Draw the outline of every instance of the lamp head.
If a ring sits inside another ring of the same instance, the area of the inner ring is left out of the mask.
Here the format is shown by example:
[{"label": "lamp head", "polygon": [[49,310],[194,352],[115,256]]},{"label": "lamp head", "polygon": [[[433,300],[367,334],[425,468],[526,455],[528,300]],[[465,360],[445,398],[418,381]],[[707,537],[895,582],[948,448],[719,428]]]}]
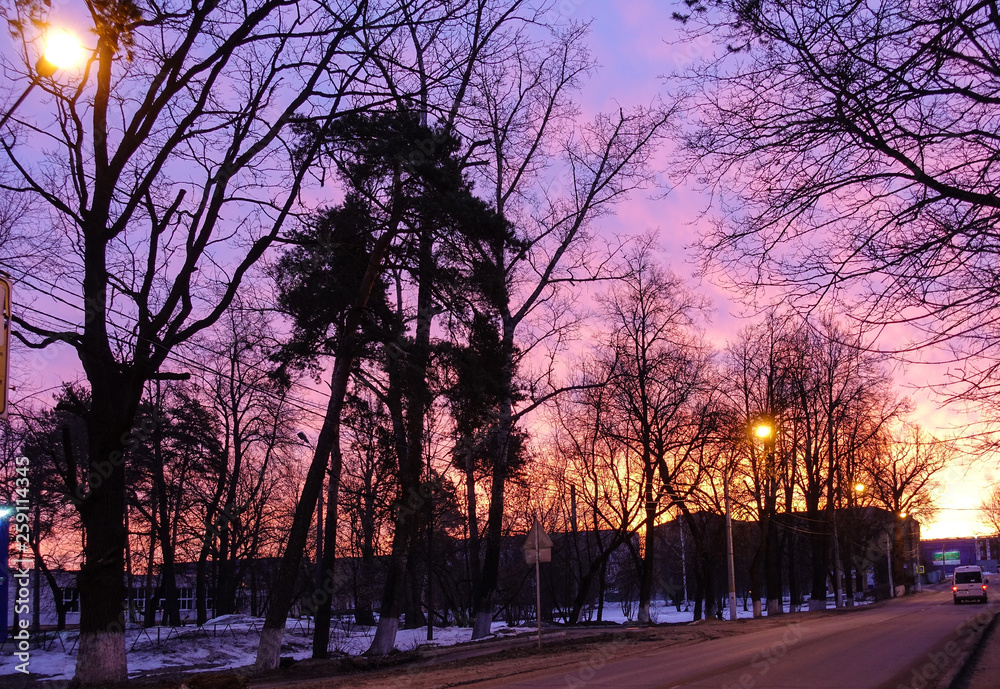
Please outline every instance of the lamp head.
[{"label": "lamp head", "polygon": [[755,427],[754,432],[757,437],[761,439],[765,439],[770,438],[773,432],[771,426],[765,423],[761,423]]},{"label": "lamp head", "polygon": [[52,76],[57,69],[65,69],[79,65],[83,60],[83,49],[79,41],[68,31],[64,29],[51,29],[46,31],[43,39],[44,47],[43,53],[36,64],[36,70],[39,76],[47,78]]}]

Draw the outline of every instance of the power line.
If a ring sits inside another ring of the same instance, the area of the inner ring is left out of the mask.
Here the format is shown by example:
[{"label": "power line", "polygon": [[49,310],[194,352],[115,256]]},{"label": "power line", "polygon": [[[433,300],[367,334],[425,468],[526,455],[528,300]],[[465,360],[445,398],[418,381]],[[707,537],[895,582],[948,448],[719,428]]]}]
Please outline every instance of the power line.
[{"label": "power line", "polygon": [[[30,279],[74,297],[79,296],[71,291],[57,284],[35,276],[29,276],[21,271],[18,281],[27,283],[37,291],[42,292],[36,285],[32,285]],[[226,357],[225,353],[217,351],[197,341],[190,340],[185,342],[184,346],[200,349],[219,357]],[[313,395],[324,396],[325,392],[310,387],[298,381],[291,381],[290,386],[298,388]],[[81,306],[53,296],[59,302],[80,311],[85,311]],[[112,326],[129,335],[138,337],[119,324],[111,322]],[[260,373],[269,373],[265,368],[247,363],[248,367]],[[323,408],[299,397],[297,401],[301,403],[314,406],[318,409]],[[109,308],[109,312],[127,318],[128,314]],[[75,328],[79,325],[53,316],[62,322]],[[50,315],[22,304],[26,308],[44,316]],[[4,267],[17,272],[15,267],[0,262]],[[146,338],[141,338],[146,342],[155,346],[160,345]],[[184,357],[172,351],[168,356]]]},{"label": "power line", "polygon": [[[223,372],[214,370],[196,361],[174,352],[170,352],[166,354],[166,359],[192,367],[204,373],[224,378],[233,382],[239,382],[254,390],[277,400],[285,400],[289,405],[305,413],[311,414],[325,420],[325,409],[307,400],[289,396],[284,397],[270,390],[243,381],[239,381],[234,377]],[[75,329],[78,325],[60,317],[45,313],[26,305],[21,305],[21,308],[57,321]],[[124,327],[111,322],[111,326],[123,331]],[[151,344],[157,344],[146,340]],[[46,326],[51,328],[51,324]]]}]

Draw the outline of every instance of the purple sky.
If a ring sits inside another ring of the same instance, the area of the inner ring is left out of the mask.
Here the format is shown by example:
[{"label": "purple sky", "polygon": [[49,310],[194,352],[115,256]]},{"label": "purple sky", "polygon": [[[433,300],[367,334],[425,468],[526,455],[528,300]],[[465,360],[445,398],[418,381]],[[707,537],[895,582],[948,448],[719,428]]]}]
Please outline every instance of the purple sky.
[{"label": "purple sky", "polygon": [[[581,94],[586,114],[649,103],[658,93],[668,97],[665,76],[712,52],[709,42],[678,44],[678,23],[669,16],[679,3],[652,2],[645,0],[610,3],[568,0],[558,7],[571,8],[574,19],[591,22],[591,49],[601,68]],[[605,219],[604,230],[629,234],[657,229],[672,271],[689,278],[694,270],[693,255],[686,248],[697,229],[698,212],[703,209],[705,198],[688,188],[676,188],[664,199],[654,200],[638,195],[618,209],[617,217]],[[988,483],[1000,480],[1000,472],[982,463],[970,467],[967,459],[944,472],[937,519],[924,527],[924,537],[969,535],[982,530],[976,509]],[[954,409],[942,408],[941,403],[919,387],[944,375],[940,367],[910,366],[896,374],[905,394],[911,396],[916,406],[912,419],[937,436],[953,435],[959,425],[976,418]],[[747,310],[718,287],[702,282],[697,289],[712,298],[716,306],[710,335],[719,347],[748,321],[740,317]]]},{"label": "purple sky", "polygon": [[[610,3],[587,0],[558,0],[554,12],[564,20],[591,21],[591,50],[600,67],[580,95],[584,116],[590,117],[597,113],[651,103],[660,93],[667,97],[664,75],[686,66],[712,49],[708,43],[678,44],[678,24],[669,17],[676,4],[638,0]],[[694,191],[680,187],[663,199],[651,199],[648,194],[638,194],[618,208],[618,214],[602,220],[603,232],[632,236],[657,229],[671,270],[688,279],[694,270],[692,256],[686,249],[697,229],[694,223],[706,200]],[[78,361],[70,349],[62,346],[39,352],[15,351],[11,381],[20,388],[11,395],[15,400],[34,393],[47,402],[51,397],[47,390],[62,380],[81,379]],[[978,521],[972,508],[979,503],[979,493],[986,481],[1000,478],[977,468],[967,473],[965,467],[957,467],[946,474],[939,522],[926,531],[935,536],[970,534]],[[711,333],[716,346],[720,346],[745,323],[738,315],[745,309],[715,286],[703,282],[698,289],[714,300],[715,308]],[[933,433],[942,433],[960,417],[943,409],[923,393],[913,393],[919,407],[915,419]],[[901,380],[920,384],[936,372],[911,369]]]}]

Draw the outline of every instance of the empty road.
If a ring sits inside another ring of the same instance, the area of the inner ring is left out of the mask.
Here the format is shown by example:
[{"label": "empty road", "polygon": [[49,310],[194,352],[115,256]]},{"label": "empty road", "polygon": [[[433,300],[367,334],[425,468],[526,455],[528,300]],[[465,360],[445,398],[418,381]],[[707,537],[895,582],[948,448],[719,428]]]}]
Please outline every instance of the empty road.
[{"label": "empty road", "polygon": [[870,608],[858,608],[830,613],[789,615],[787,624],[759,631],[687,645],[643,650],[611,644],[595,648],[590,657],[575,664],[465,685],[479,688],[494,687],[542,688],[553,687],[603,687],[615,689],[752,689],[928,689],[936,686],[939,678],[957,664],[955,660],[971,647],[977,631],[986,625],[1000,607],[996,599],[985,605],[954,605],[948,590],[895,600]]}]

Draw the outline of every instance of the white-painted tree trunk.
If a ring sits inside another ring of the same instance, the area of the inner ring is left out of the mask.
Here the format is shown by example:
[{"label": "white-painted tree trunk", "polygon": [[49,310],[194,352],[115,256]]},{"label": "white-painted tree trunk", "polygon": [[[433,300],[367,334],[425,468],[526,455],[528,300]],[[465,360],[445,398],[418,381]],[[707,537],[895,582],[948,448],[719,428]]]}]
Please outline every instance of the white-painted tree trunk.
[{"label": "white-painted tree trunk", "polygon": [[492,612],[486,611],[477,613],[474,620],[472,640],[489,637],[492,631]]},{"label": "white-painted tree trunk", "polygon": [[280,659],[280,652],[283,640],[284,631],[284,627],[278,628],[270,628],[266,627],[261,631],[255,666],[255,671],[259,673],[265,671],[278,667]]},{"label": "white-painted tree trunk", "polygon": [[371,645],[366,654],[370,656],[381,656],[388,655],[395,647],[395,641],[399,626],[399,617],[384,617],[380,617],[376,629],[376,633]]},{"label": "white-painted tree trunk", "polygon": [[119,631],[81,633],[79,640],[79,649],[76,667],[76,679],[84,686],[105,686],[110,682],[125,682],[127,678],[127,657],[126,659],[124,633]]},{"label": "white-painted tree trunk", "polygon": [[650,624],[650,613],[649,604],[647,603],[640,606],[638,612],[638,620],[637,620],[639,624]]}]

